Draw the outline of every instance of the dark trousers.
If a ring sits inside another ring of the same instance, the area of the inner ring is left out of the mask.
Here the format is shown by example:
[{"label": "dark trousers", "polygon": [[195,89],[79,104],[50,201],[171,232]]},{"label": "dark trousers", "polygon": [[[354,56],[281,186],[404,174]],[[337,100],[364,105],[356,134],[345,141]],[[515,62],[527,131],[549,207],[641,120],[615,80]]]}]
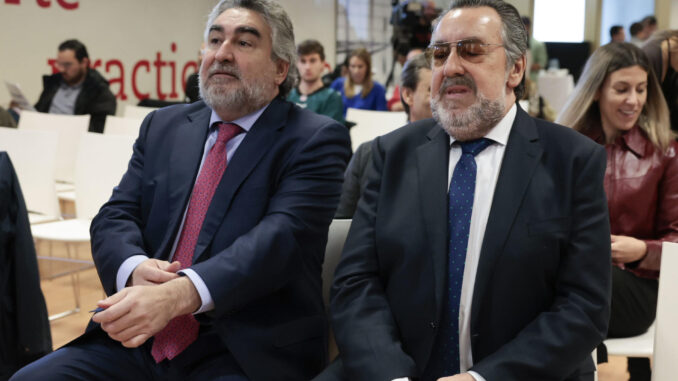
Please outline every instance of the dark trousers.
[{"label": "dark trousers", "polygon": [[[636,276],[630,272],[613,267],[612,272],[612,288],[611,317],[608,332],[608,337],[612,338],[636,336],[646,332],[655,319],[657,302],[658,284],[657,280],[641,278]],[[646,358],[628,358],[628,368],[630,375],[630,381],[650,381],[651,375],[650,360]]]},{"label": "dark trousers", "polygon": [[152,338],[140,347],[130,349],[111,339],[99,328],[82,336],[66,346],[26,366],[13,375],[10,381],[38,380],[193,380],[248,381],[248,380],[216,333],[201,333],[196,341],[172,361],[165,360],[157,365],[151,355]]}]

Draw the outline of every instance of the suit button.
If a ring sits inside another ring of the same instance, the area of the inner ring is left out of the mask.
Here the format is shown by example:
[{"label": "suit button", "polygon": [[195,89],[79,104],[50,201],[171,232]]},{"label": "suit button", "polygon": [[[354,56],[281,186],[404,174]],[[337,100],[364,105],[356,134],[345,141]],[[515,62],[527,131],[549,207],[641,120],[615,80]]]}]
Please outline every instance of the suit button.
[{"label": "suit button", "polygon": [[432,321],[429,323],[431,328],[434,329],[438,328],[437,327],[437,323],[434,321]]}]

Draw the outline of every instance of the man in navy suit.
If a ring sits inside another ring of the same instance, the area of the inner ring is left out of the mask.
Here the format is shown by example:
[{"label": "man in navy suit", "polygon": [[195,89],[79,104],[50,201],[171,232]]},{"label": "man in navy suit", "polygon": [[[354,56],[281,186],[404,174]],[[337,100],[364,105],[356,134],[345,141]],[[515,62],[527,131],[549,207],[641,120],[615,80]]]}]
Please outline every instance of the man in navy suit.
[{"label": "man in navy suit", "polygon": [[593,380],[592,350],[605,338],[609,314],[610,280],[609,222],[603,185],[605,150],[572,130],[532,118],[515,105],[523,92],[522,83],[526,62],[527,36],[515,7],[497,0],[456,0],[436,23],[428,53],[432,69],[432,106],[434,119],[416,122],[375,140],[367,184],[357,208],[333,284],[330,312],[340,358],[316,380],[343,379],[354,381],[429,380],[461,381]]},{"label": "man in navy suit", "polygon": [[327,326],[321,292],[321,269],[328,228],[339,198],[343,172],[350,153],[348,131],[333,120],[303,110],[284,100],[294,81],[295,44],[291,22],[282,7],[272,0],[222,0],[210,14],[205,35],[207,48],[200,72],[200,86],[203,102],[166,108],[151,113],[143,122],[127,172],[91,225],[93,258],[108,297],[97,304],[104,311],[95,313],[87,333],[72,343],[17,373],[14,379],[144,379],[295,380],[310,379],[325,367],[327,354]]}]

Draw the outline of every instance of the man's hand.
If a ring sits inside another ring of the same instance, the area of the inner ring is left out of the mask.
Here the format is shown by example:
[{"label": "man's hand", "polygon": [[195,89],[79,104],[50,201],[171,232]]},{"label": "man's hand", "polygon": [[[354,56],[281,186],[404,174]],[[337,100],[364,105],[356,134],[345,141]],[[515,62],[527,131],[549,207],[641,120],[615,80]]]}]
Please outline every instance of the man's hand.
[{"label": "man's hand", "polygon": [[611,241],[612,261],[615,263],[627,263],[639,260],[645,256],[647,252],[647,246],[645,242],[629,236],[611,235]]},{"label": "man's hand", "polygon": [[175,273],[180,270],[180,262],[176,261],[171,263],[167,261],[163,261],[155,259],[148,259],[137,266],[132,273],[129,279],[127,286],[154,285],[161,284],[173,279],[179,278],[179,275]]},{"label": "man's hand", "polygon": [[123,346],[130,348],[138,347],[151,337],[164,328],[173,317],[193,313],[201,306],[200,296],[188,277],[181,277],[159,285],[149,285],[128,287],[96,304],[106,310],[93,315],[92,320],[101,324],[102,329],[113,339],[121,342]]},{"label": "man's hand", "polygon": [[458,374],[453,376],[447,377],[439,378],[438,381],[475,381],[475,379],[471,374],[467,373],[461,373],[463,374]]}]

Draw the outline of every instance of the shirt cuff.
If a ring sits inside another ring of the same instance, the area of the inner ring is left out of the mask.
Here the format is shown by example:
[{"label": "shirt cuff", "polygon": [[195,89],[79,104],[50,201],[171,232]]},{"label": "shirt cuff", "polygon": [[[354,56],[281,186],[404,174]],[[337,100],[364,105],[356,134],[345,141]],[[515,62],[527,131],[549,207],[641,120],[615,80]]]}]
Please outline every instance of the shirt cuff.
[{"label": "shirt cuff", "polygon": [[214,302],[208,289],[205,283],[199,275],[193,270],[189,268],[181,270],[178,273],[183,274],[189,278],[198,292],[201,300],[201,307],[196,311],[192,314],[197,314],[212,310],[214,309]]},{"label": "shirt cuff", "polygon": [[411,379],[406,377],[407,378],[400,378],[392,380],[393,381],[411,381]]},{"label": "shirt cuff", "polygon": [[149,258],[144,255],[133,255],[125,260],[120,267],[117,273],[116,280],[116,288],[117,292],[121,291],[125,287],[128,280],[137,266]]},{"label": "shirt cuff", "polygon": [[487,381],[482,376],[477,373],[473,371],[468,371],[469,374],[477,381]]}]

